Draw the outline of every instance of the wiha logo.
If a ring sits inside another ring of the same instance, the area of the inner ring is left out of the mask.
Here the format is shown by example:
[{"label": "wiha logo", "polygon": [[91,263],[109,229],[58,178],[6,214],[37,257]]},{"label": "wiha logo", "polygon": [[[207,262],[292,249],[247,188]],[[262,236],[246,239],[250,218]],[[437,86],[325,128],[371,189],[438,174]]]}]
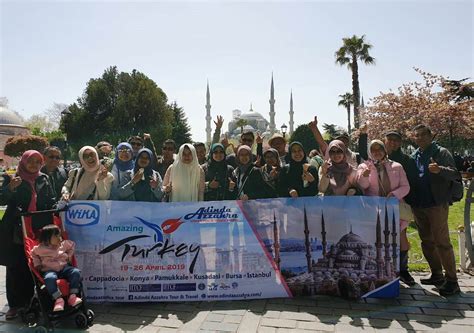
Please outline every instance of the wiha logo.
[{"label": "wiha logo", "polygon": [[100,218],[100,212],[99,205],[92,203],[74,203],[76,204],[71,204],[66,212],[66,223],[71,225],[80,226],[88,226],[93,225],[98,223]]}]

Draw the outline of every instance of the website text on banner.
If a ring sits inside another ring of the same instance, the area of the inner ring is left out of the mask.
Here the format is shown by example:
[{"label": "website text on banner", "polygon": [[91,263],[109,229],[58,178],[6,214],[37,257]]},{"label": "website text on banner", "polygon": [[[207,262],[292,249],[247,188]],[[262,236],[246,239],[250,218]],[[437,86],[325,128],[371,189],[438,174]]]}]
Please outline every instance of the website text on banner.
[{"label": "website text on banner", "polygon": [[84,280],[88,300],[94,302],[189,301],[247,299],[323,294],[351,297],[396,297],[398,293],[398,254],[399,214],[397,200],[377,197],[308,197],[299,199],[285,198],[259,200],[180,203],[157,203],[102,201],[72,201],[63,219],[70,236],[77,244],[77,256]]}]

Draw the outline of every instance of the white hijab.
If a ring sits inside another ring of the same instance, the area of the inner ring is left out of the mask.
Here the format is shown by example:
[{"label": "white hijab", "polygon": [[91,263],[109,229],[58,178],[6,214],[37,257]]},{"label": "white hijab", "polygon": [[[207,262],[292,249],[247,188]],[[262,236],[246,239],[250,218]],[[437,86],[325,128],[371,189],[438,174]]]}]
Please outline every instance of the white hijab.
[{"label": "white hijab", "polygon": [[[185,143],[179,149],[178,156],[174,161],[172,166],[171,181],[172,186],[171,201],[174,202],[195,202],[199,200],[199,192],[201,176],[201,168],[198,162],[196,151],[193,145]],[[193,159],[191,163],[187,164],[182,162],[184,148],[187,148],[191,151]]]},{"label": "white hijab", "polygon": [[[90,146],[84,146],[79,150],[78,155],[82,167],[84,171],[79,183],[79,177],[80,171],[76,174],[75,183],[76,184],[72,184],[73,188],[72,199],[79,200],[86,200],[93,192],[96,186],[95,182],[100,168],[99,160],[97,152],[94,147]],[[83,156],[86,150],[89,150],[95,154],[96,158],[96,163],[93,167],[88,166],[84,160]]]}]

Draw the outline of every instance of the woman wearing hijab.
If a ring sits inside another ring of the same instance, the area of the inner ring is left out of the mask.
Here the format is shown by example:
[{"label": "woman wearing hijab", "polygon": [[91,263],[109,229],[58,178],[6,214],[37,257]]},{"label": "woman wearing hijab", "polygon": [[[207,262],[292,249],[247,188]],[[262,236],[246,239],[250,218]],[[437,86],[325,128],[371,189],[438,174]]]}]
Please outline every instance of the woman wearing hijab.
[{"label": "woman wearing hijab", "polygon": [[208,156],[208,161],[201,166],[205,174],[205,185],[204,201],[215,201],[235,199],[235,183],[232,179],[233,167],[227,164],[225,150],[223,145],[219,143],[214,143],[211,147]]},{"label": "woman wearing hijab", "polygon": [[[3,185],[4,198],[7,208],[0,226],[0,264],[7,266],[6,273],[6,290],[9,309],[6,315],[6,319],[14,319],[17,315],[18,309],[23,307],[29,303],[32,296],[34,286],[24,253],[21,221],[17,211],[30,212],[52,209],[55,204],[55,193],[49,181],[48,176],[40,172],[41,167],[44,161],[42,154],[34,150],[27,150],[22,156],[15,176],[6,180]],[[44,226],[52,223],[52,216],[48,214],[32,217],[32,225],[34,230],[38,230]]]},{"label": "woman wearing hijab", "polygon": [[233,173],[236,185],[236,198],[242,200],[257,199],[270,198],[275,197],[275,193],[268,184],[264,181],[261,170],[252,164],[252,156],[251,147],[244,145],[242,145],[238,148],[236,158],[237,166]]},{"label": "woman wearing hijab", "polygon": [[[406,174],[401,164],[388,159],[388,155],[384,143],[379,140],[372,140],[369,145],[368,150],[369,160],[361,164],[358,171],[358,181],[359,185],[367,196],[395,197],[401,202],[400,205],[404,203],[403,198],[409,193],[410,189]],[[408,256],[409,244],[406,233],[406,229],[408,225],[408,221],[401,218],[400,221],[400,279],[409,286],[415,285],[415,281],[408,271]]]},{"label": "woman wearing hijab", "polygon": [[194,202],[204,200],[205,180],[204,170],[199,166],[196,151],[193,145],[185,143],[179,149],[178,156],[173,163],[173,164],[168,167],[163,182],[163,190],[169,197],[168,201],[173,202]]},{"label": "woman wearing hijab", "polygon": [[282,168],[279,178],[279,195],[282,197],[296,197],[315,196],[318,192],[318,180],[317,169],[313,166],[309,164],[302,143],[294,141],[289,146],[289,154],[290,156],[289,163]]},{"label": "woman wearing hijab", "polygon": [[264,164],[261,169],[262,175],[265,182],[274,190],[276,195],[278,190],[279,176],[282,166],[281,159],[277,150],[273,148],[269,148],[263,153]]},{"label": "woman wearing hijab", "polygon": [[110,196],[111,188],[114,177],[110,172],[108,172],[106,167],[100,164],[97,152],[94,147],[88,146],[84,146],[79,151],[78,155],[82,167],[74,169],[69,172],[69,177],[62,190],[63,198],[65,200],[108,200]]},{"label": "woman wearing hijab", "polygon": [[319,170],[319,191],[325,195],[335,195],[342,196],[355,194],[357,191],[357,171],[347,162],[346,148],[343,142],[339,140],[334,140],[330,142],[327,150],[329,159],[323,163]]},{"label": "woman wearing hijab", "polygon": [[112,184],[110,199],[113,200],[120,200],[119,193],[118,193],[121,188],[130,181],[130,174],[134,167],[133,150],[131,145],[127,142],[123,142],[116,146],[115,157],[111,172],[114,177]]},{"label": "woman wearing hijab", "polygon": [[127,170],[125,178],[125,183],[119,190],[118,194],[120,200],[134,201],[155,202],[161,201],[163,195],[162,188],[162,179],[158,172],[152,169],[152,161],[154,156],[151,150],[146,148],[143,148],[138,151],[133,170]]}]

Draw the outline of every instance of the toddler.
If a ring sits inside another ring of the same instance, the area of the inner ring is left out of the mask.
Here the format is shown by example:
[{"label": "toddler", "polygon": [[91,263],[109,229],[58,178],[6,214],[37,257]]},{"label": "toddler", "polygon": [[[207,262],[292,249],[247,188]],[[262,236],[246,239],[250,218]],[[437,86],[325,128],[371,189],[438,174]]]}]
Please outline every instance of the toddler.
[{"label": "toddler", "polygon": [[51,224],[42,228],[40,236],[40,244],[34,247],[31,251],[34,266],[39,271],[43,273],[45,284],[48,291],[52,296],[55,301],[53,311],[55,312],[64,310],[64,301],[63,296],[58,288],[56,283],[58,278],[64,278],[69,282],[70,290],[70,294],[68,298],[68,304],[73,307],[81,303],[83,301],[75,294],[79,293],[80,279],[80,270],[74,267],[70,264],[74,251],[75,242],[68,240],[62,240],[60,229],[55,225]]}]

